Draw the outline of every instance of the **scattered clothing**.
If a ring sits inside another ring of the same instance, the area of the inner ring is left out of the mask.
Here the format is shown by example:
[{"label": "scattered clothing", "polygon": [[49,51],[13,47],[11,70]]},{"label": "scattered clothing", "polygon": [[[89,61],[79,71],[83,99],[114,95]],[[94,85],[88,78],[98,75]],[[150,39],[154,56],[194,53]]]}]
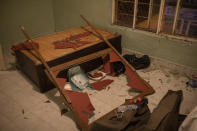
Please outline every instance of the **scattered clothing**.
[{"label": "scattered clothing", "polygon": [[104,88],[105,88],[110,84],[114,81],[113,80],[107,79],[104,80],[96,82],[90,84],[91,87],[94,87],[94,89],[99,91],[103,89]]},{"label": "scattered clothing", "polygon": [[[13,45],[11,48],[11,50],[15,51],[24,50],[32,50],[33,48],[29,41],[27,39],[25,42],[17,44],[18,45]],[[39,44],[34,42],[33,43],[31,43],[35,45],[37,49],[39,48]]]},{"label": "scattered clothing", "polygon": [[133,55],[129,55],[127,54],[123,56],[136,70],[147,68],[150,64],[150,59],[148,55],[143,55],[142,57],[138,58],[137,58],[135,54]]},{"label": "scattered clothing", "polygon": [[85,32],[83,33],[82,33],[75,35],[69,37],[63,40],[59,41],[57,41],[53,42],[53,43],[55,47],[55,49],[60,49],[71,48],[76,49],[82,46],[91,43],[87,41],[82,41],[79,39],[90,35],[90,34],[89,32]]},{"label": "scattered clothing", "polygon": [[[130,106],[129,109],[125,108],[124,106],[123,110],[124,112],[120,118],[117,116],[115,112],[111,112],[110,114],[105,117],[101,119],[99,119],[92,124],[90,128],[90,131],[120,131],[177,131],[182,121],[184,120],[185,116],[180,119],[180,116],[183,117],[179,113],[180,104],[182,99],[182,91],[173,91],[169,90],[167,94],[163,97],[159,104],[154,110],[152,114],[151,114],[147,105],[148,101],[146,100],[136,103],[136,106]],[[196,124],[193,124],[193,126],[191,126],[196,128]],[[192,114],[196,116],[196,112]],[[185,130],[180,130],[183,131],[187,131]]]},{"label": "scattered clothing", "polygon": [[121,117],[118,116],[115,111],[111,113],[104,118],[98,120],[93,123],[90,127],[90,131],[129,131],[133,130],[132,131],[138,128],[147,122],[150,116],[150,112],[148,107],[147,104],[148,103],[143,102],[142,103],[138,103],[138,105],[136,105],[140,108],[133,110],[127,110],[122,113]]}]

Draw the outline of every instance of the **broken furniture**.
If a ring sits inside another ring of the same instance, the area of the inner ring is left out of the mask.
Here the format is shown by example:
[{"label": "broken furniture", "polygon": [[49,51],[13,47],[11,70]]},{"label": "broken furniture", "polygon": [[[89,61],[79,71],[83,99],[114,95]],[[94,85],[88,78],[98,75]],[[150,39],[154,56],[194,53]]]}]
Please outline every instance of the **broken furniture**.
[{"label": "broken furniture", "polygon": [[[48,77],[58,89],[62,97],[64,102],[70,109],[73,112],[78,125],[80,126],[82,130],[88,130],[88,114],[92,112],[94,110],[93,106],[89,103],[87,103],[87,105],[83,105],[89,100],[86,96],[84,97],[87,101],[86,100],[84,104],[81,101],[82,106],[79,107],[77,103],[75,101],[78,96],[79,95],[75,93],[79,93],[83,96],[83,93],[77,92],[69,92],[68,90],[64,90],[62,84],[61,85],[62,79],[60,78],[61,79],[55,77],[56,72],[70,67],[71,66],[89,61],[107,54],[110,54],[110,60],[106,63],[110,64],[110,62],[117,61],[115,60],[121,61],[124,63],[127,71],[127,74],[131,81],[129,83],[134,89],[134,85],[137,88],[142,88],[146,89],[141,91],[143,92],[137,97],[154,93],[154,91],[150,85],[146,82],[137,74],[135,70],[120,54],[106,38],[102,35],[100,31],[99,31],[94,27],[83,17],[82,17],[88,24],[91,28],[93,31],[88,30],[90,32],[98,37],[99,39],[104,41],[110,48],[104,49],[103,51],[99,51],[95,53],[86,55],[68,62],[63,63],[52,67],[49,67],[49,66],[39,51],[34,44],[33,40],[32,40],[24,29],[24,27],[20,27],[25,36],[32,46],[35,52],[35,54],[38,58],[45,68],[44,71],[47,75]],[[70,93],[74,93],[72,96],[69,96]],[[74,94],[76,97],[71,98]],[[84,106],[86,107],[82,109],[80,109]],[[64,79],[64,82],[66,82],[66,79]],[[57,80],[59,79],[60,81]]]},{"label": "broken furniture", "polygon": [[[63,65],[72,66],[77,63],[78,64],[84,63],[83,65],[86,69],[90,70],[95,68],[102,64],[101,58],[98,57],[105,53],[110,50],[109,49],[107,45],[101,40],[95,36],[93,35],[83,36],[85,37],[80,38],[80,40],[84,41],[88,41],[89,43],[85,45],[75,49],[71,48],[61,49],[55,49],[54,42],[63,40],[66,38],[72,37],[85,32],[88,32],[80,27],[72,29],[71,29],[39,37],[33,39],[33,41],[39,44],[39,49],[38,49],[45,60],[49,66],[49,67],[53,67],[57,66],[55,69],[60,68],[61,64],[66,63]],[[37,57],[37,55],[35,51],[29,50],[18,50],[20,51],[15,51],[16,57],[17,68],[21,70],[25,74],[38,86],[41,92],[45,92],[54,87],[54,86],[50,80],[49,80],[44,71],[44,67]],[[102,29],[98,29],[102,34],[104,36],[110,41],[116,50],[118,50],[121,54],[121,36],[107,31]],[[89,61],[89,63],[85,63],[85,59],[90,59],[90,57],[94,57],[96,60]],[[84,28],[89,29],[92,31],[89,26],[84,26]],[[87,57],[82,57],[85,56]]]}]

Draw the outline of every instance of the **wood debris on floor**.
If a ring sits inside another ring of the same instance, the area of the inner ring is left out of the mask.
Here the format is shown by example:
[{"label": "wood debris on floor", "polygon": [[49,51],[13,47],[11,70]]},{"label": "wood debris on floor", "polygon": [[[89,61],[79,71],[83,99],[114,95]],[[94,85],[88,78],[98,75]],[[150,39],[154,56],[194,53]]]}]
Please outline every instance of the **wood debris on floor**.
[{"label": "wood debris on floor", "polygon": [[[69,112],[65,113],[61,118],[60,111],[65,107],[62,103],[60,96],[56,89],[53,89],[43,94],[41,94],[36,90],[35,86],[23,75],[17,71],[0,71],[0,82],[1,86],[0,91],[0,104],[2,105],[0,109],[0,113],[2,117],[0,119],[5,125],[12,123],[12,129],[23,131],[24,130],[32,128],[33,129],[36,127],[44,130],[45,129],[52,131],[56,129],[62,130],[66,128],[70,130],[78,130]],[[173,66],[165,63],[157,62],[152,61],[151,66],[146,69],[137,71],[141,77],[150,82],[151,86],[155,89],[156,93],[152,95],[148,96],[149,101],[148,105],[151,111],[155,108],[161,99],[167,92],[169,89],[174,90],[183,90],[183,100],[181,104],[180,113],[183,114],[188,114],[196,104],[197,94],[197,88],[186,87],[186,83],[188,79],[184,74],[186,71],[190,74],[195,73],[194,71],[190,71],[186,68],[183,69],[178,66]],[[89,123],[93,122],[116,107],[122,104],[126,99],[131,98],[138,94],[134,92],[127,92],[131,87],[125,86],[127,83],[127,79],[124,74],[123,74],[118,77],[113,77],[107,75],[105,79],[111,79],[115,81],[109,85],[111,87],[108,91],[107,88],[100,91],[92,90],[87,90],[91,102],[95,109],[94,114],[90,119]],[[48,100],[52,103],[45,104],[46,100]],[[24,108],[25,118],[23,113],[20,113]],[[33,121],[30,126],[29,121]],[[159,79],[163,81],[162,85]],[[50,128],[46,127],[50,124]],[[4,130],[6,127],[3,127]]]}]

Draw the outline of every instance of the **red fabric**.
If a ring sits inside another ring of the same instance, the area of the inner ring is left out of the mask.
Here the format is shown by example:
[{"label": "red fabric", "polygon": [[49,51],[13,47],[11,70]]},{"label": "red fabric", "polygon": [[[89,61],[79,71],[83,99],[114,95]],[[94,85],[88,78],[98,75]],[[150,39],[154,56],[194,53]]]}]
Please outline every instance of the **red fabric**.
[{"label": "red fabric", "polygon": [[[29,42],[28,40],[24,41],[26,42],[20,43],[17,45],[13,45],[11,48],[11,50],[15,51],[24,50],[32,50],[33,48]],[[38,49],[39,48],[39,44],[37,43],[32,43],[35,44],[36,48]]]},{"label": "red fabric", "polygon": [[85,32],[80,34],[70,36],[70,37],[60,41],[53,42],[53,43],[55,47],[55,49],[60,49],[71,48],[75,49],[87,44],[91,43],[87,41],[81,41],[80,38],[85,37],[91,34],[89,32]]},{"label": "red fabric", "polygon": [[107,79],[105,80],[104,80],[96,82],[90,84],[90,86],[94,87],[94,89],[99,91],[102,90],[102,89],[107,87],[107,86],[113,82],[113,80]]},{"label": "red fabric", "polygon": [[84,124],[88,125],[88,115],[94,111],[95,109],[91,103],[89,98],[87,94],[87,93],[76,92],[74,91],[64,90],[64,94],[66,94],[68,96],[72,103],[72,107],[73,106],[75,111],[78,113],[79,117],[83,120]]}]

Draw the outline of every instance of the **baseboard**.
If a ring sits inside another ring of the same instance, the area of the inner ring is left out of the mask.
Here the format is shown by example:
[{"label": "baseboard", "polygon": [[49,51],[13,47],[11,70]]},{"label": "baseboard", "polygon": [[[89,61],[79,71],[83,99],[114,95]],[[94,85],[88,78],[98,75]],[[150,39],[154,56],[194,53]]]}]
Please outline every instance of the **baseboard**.
[{"label": "baseboard", "polygon": [[3,54],[2,45],[0,43],[0,71],[6,70],[4,57]]},{"label": "baseboard", "polygon": [[[170,68],[176,70],[182,71],[182,73],[190,74],[193,73],[197,73],[197,69],[195,68],[190,67],[185,65],[180,65],[182,64],[175,63],[171,61],[170,61],[160,58],[152,56],[148,56],[151,58],[152,63],[155,63],[161,66],[161,67],[165,67]],[[136,51],[124,48],[122,50],[124,55],[125,54],[133,54],[133,53],[137,55],[135,56],[140,56],[144,55],[143,53]]]}]

